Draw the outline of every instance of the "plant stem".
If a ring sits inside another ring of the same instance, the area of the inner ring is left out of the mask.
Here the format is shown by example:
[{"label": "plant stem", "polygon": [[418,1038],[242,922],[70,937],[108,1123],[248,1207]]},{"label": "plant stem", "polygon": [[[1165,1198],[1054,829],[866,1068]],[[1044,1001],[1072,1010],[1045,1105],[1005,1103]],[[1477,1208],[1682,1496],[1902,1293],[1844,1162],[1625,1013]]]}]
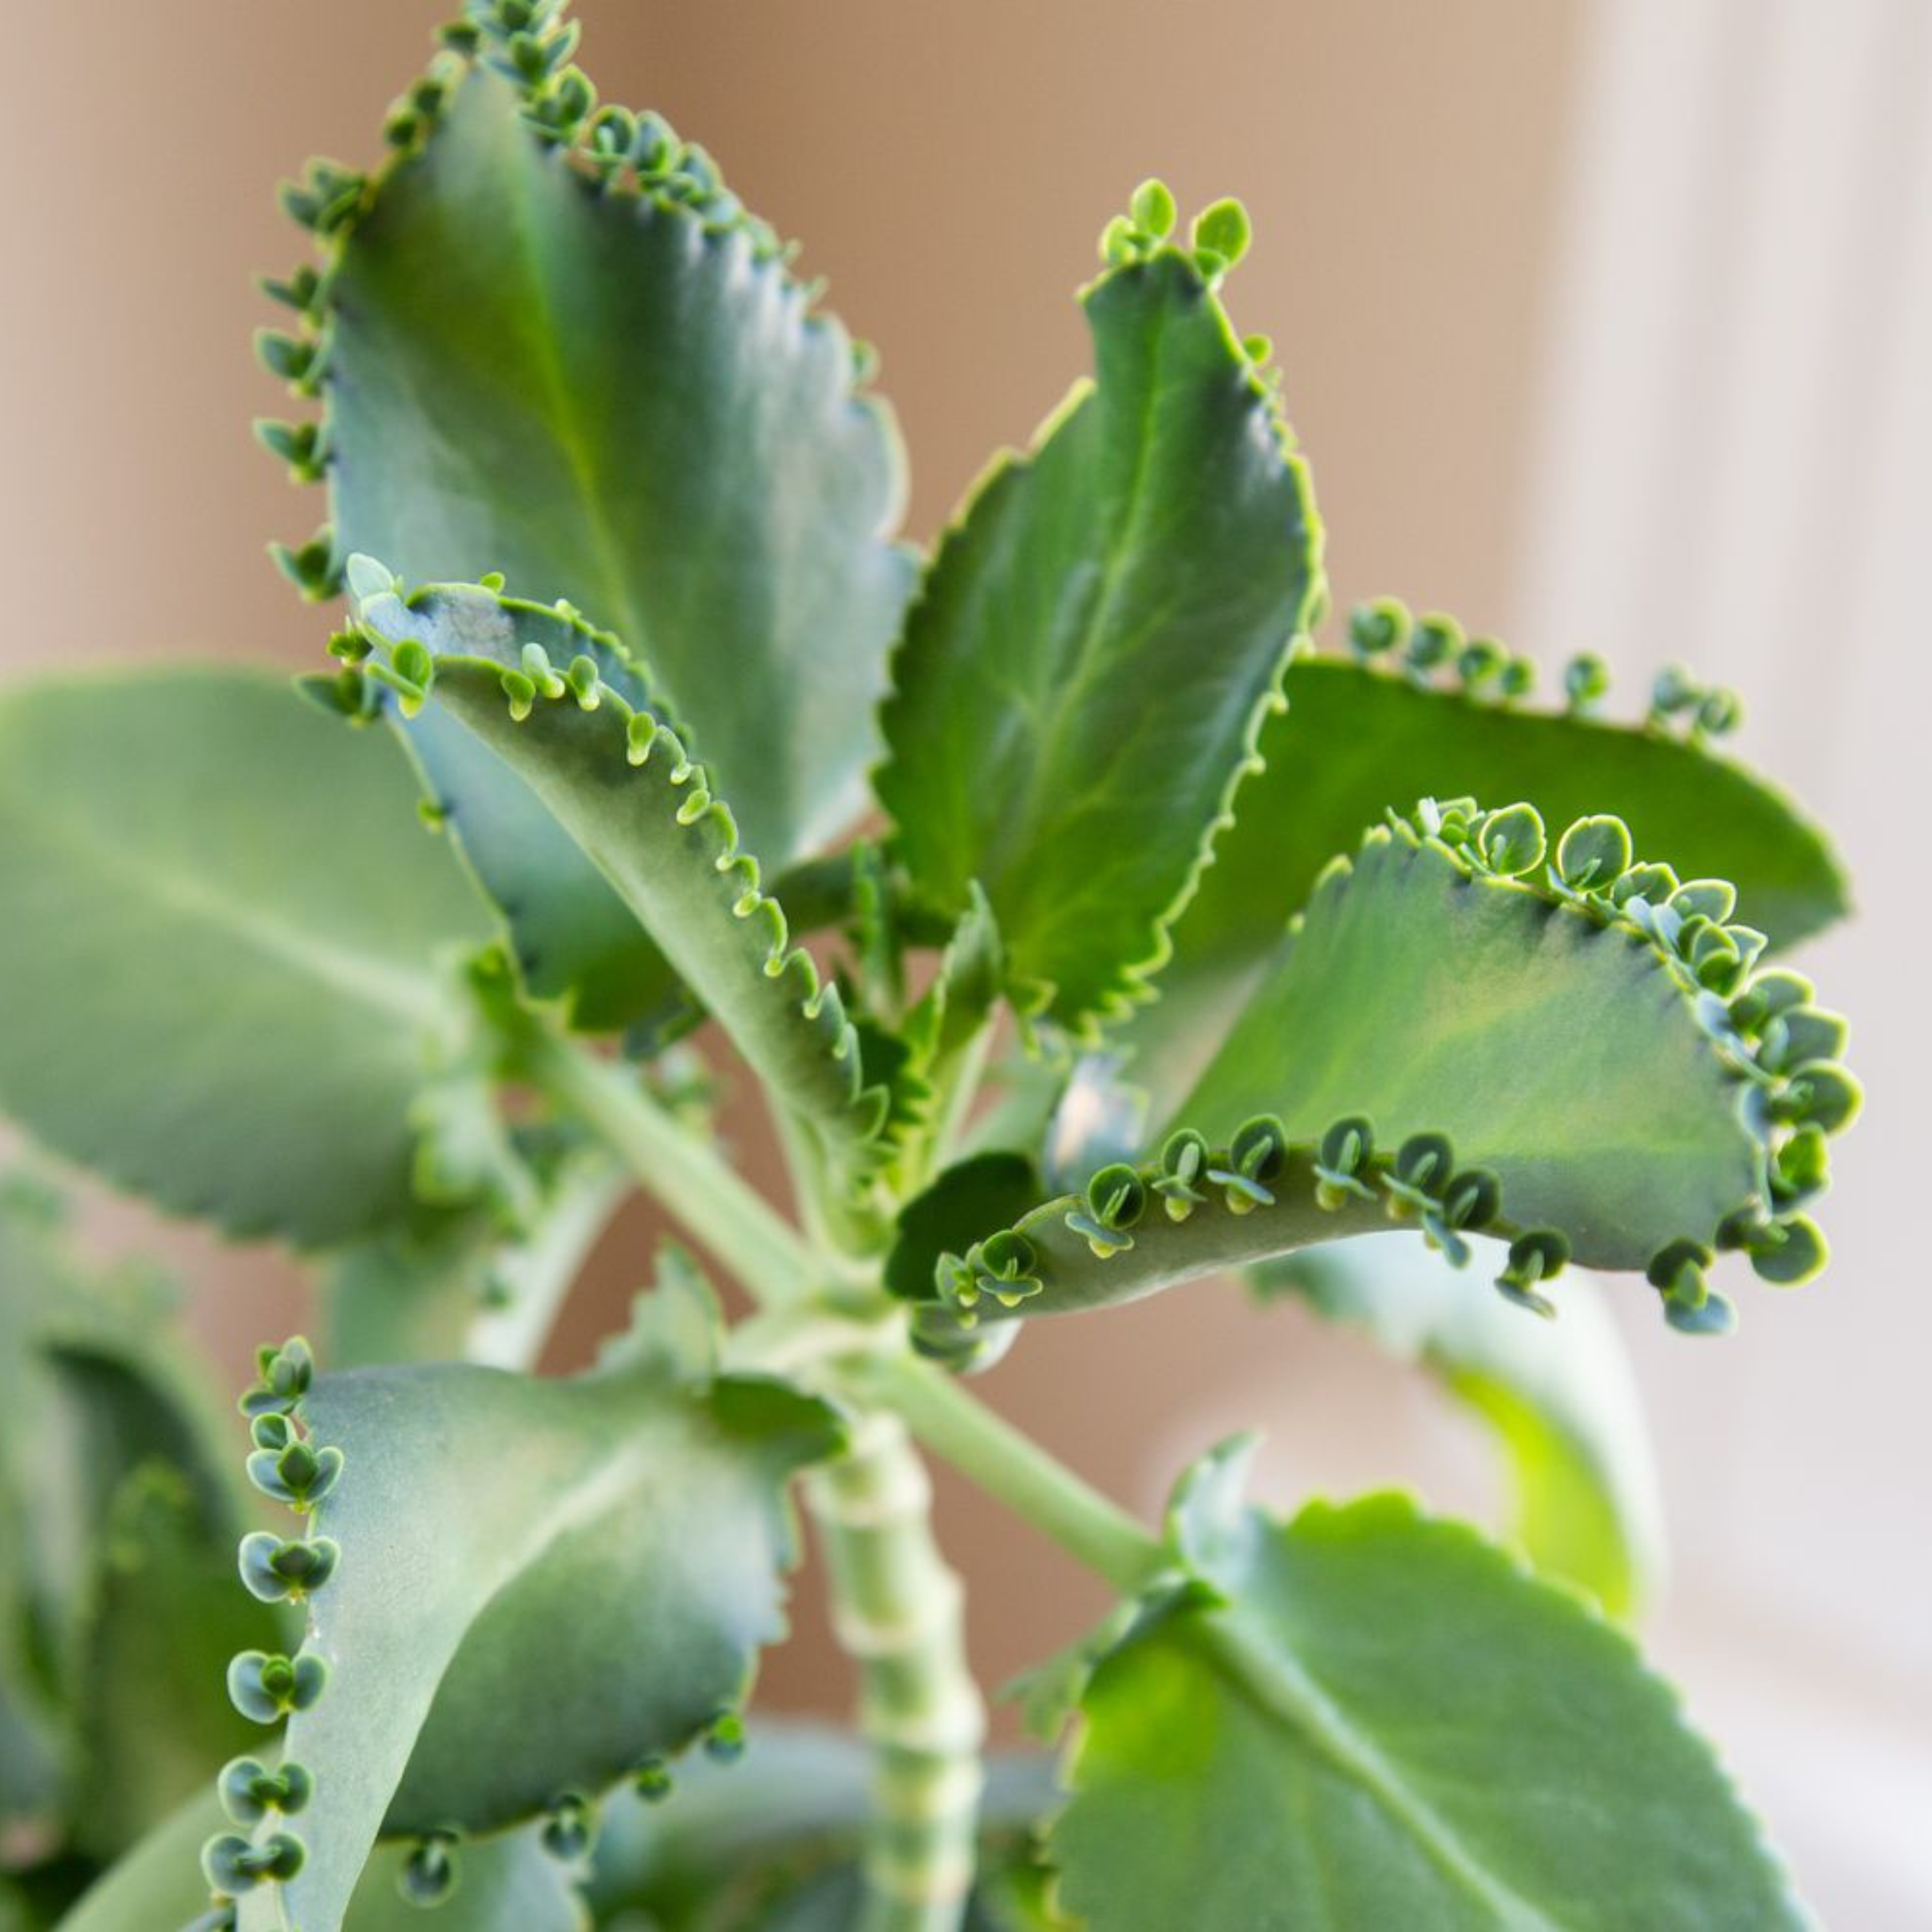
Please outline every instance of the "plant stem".
[{"label": "plant stem", "polygon": [[1171,1562],[1160,1542],[1134,1518],[966,1390],[950,1375],[906,1353],[870,1358],[858,1372],[864,1391],[900,1415],[923,1444],[1043,1532],[1125,1595],[1136,1593]]},{"label": "plant stem", "polygon": [[848,1454],[809,1478],[806,1492],[823,1534],[836,1634],[861,1672],[860,1724],[874,1752],[873,1800],[863,1861],[867,1902],[855,1932],[958,1932],[974,1875],[977,1808],[984,1777],[978,1756],[985,1730],[984,1704],[964,1660],[962,1586],[938,1549],[930,1528],[930,1481],[901,1421],[882,1411],[863,1416]]},{"label": "plant stem", "polygon": [[793,1228],[703,1139],[694,1134],[645,1090],[633,1072],[543,1034],[529,1044],[530,1076],[552,1099],[594,1126],[627,1164],[638,1183],[737,1276],[755,1299],[770,1305],[799,1292],[820,1271],[811,1250]]},{"label": "plant stem", "polygon": [[465,1337],[464,1359],[480,1364],[527,1372],[533,1370],[580,1269],[627,1190],[623,1174],[600,1156],[593,1170],[566,1178],[541,1224],[507,1254],[499,1265],[510,1294],[506,1306],[487,1309],[472,1318]]}]

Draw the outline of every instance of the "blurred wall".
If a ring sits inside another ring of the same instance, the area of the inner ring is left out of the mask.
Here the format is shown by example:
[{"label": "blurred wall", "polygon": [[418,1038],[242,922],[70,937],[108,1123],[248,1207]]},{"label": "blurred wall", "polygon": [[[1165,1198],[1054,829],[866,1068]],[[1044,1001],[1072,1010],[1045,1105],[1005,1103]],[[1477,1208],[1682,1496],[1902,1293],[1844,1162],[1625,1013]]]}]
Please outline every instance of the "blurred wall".
[{"label": "blurred wall", "polygon": [[[1610,84],[1619,58],[1676,104],[1684,144],[1649,200],[1618,202],[1638,236],[1700,163],[1701,68],[1687,46],[1625,46],[1608,25],[1616,9],[1539,0],[1213,0],[1186,8],[1140,0],[990,0],[962,9],[842,0],[813,8],[725,0],[686,9],[581,0],[587,58],[608,98],[657,106],[720,156],[736,188],[790,235],[854,332],[877,342],[914,457],[914,530],[932,532],[997,445],[1022,441],[1088,360],[1072,290],[1094,271],[1094,238],[1142,175],[1165,173],[1188,209],[1228,191],[1247,200],[1258,241],[1230,287],[1241,325],[1274,334],[1291,416],[1314,461],[1339,601],[1388,590],[1504,632],[1549,661],[1587,644],[1644,668],[1677,650],[1754,686],[1753,639],[1712,655],[1642,604],[1565,596],[1552,572],[1586,567],[1594,598],[1619,567],[1596,532],[1614,493],[1564,494],[1608,426],[1564,413],[1580,382],[1642,382],[1615,320],[1644,290],[1602,272],[1585,186],[1615,178],[1658,99]],[[420,60],[440,5],[341,0],[329,8],[188,0],[165,10],[70,0],[9,18],[18,85],[0,124],[10,193],[0,216],[8,296],[0,325],[0,553],[10,598],[0,667],[206,652],[313,662],[322,626],[290,598],[260,553],[263,538],[307,533],[320,496],[287,489],[248,441],[247,418],[280,401],[248,359],[252,270],[292,260],[298,238],[273,212],[271,184],[311,150],[368,159],[381,110]],[[1857,1413],[1859,1379],[1887,1375],[1880,1336],[1830,1296],[1755,1308],[1744,1342],[1706,1353],[1640,1335],[1677,1488],[1688,1615],[1664,1634],[1699,1700],[1758,1724],[1744,1769],[1783,1786],[1792,1748],[1889,1702],[1900,1723],[1924,1707],[1911,1645],[1888,1638],[1814,1729],[1774,1720],[1828,1632],[1859,1628],[1846,1598],[1924,1579],[1859,1559],[1925,1446]],[[1241,1423],[1268,1426],[1277,1493],[1426,1476],[1432,1501],[1479,1508],[1490,1478],[1477,1443],[1408,1379],[1351,1345],[1205,1290],[1150,1301],[1102,1322],[1036,1324],[988,1390],[1071,1459],[1149,1508],[1180,1458]],[[942,1492],[947,1542],[978,1584],[974,1642],[993,1682],[1072,1635],[1100,1600],[1054,1550],[949,1482]],[[279,1325],[296,1291],[286,1267],[171,1235],[207,1288],[206,1317],[236,1350]],[[804,1643],[777,1662],[775,1686],[794,1701],[843,1696],[806,1592]],[[1756,32],[1745,9],[1710,0],[1678,11],[1749,73]],[[1802,1870],[1846,1863],[1820,1832],[1772,1805]],[[1854,1307],[1905,1286],[1877,1244],[1861,1244]],[[1828,1544],[1857,1580],[1840,1586],[1804,1554],[1839,1507],[1862,1522]],[[1680,550],[1724,478],[1676,483]],[[1798,731],[1756,743],[1802,778],[1819,746]],[[614,1288],[640,1273],[634,1225],[603,1261]],[[1751,1445],[1789,1443],[1772,1487],[1750,1481]],[[1811,1378],[1848,1388],[1821,1442]],[[1922,1352],[1880,1384],[1894,1402],[1916,1390]],[[1668,454],[1620,477],[1628,488],[1670,479]],[[1838,804],[1867,782],[1849,754],[1832,780]],[[1862,1927],[1889,1922],[1845,1879]],[[1614,258],[1625,275],[1646,266],[1634,243]],[[1736,337],[1706,344],[1720,371]]]}]

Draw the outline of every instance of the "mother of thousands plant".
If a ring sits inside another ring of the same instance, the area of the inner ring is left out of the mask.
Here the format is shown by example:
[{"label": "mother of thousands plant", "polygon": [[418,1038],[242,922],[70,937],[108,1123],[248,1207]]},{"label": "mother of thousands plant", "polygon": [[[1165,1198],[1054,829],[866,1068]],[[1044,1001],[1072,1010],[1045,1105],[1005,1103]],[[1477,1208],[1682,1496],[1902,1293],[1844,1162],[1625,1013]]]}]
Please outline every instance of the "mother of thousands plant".
[{"label": "mother of thousands plant", "polygon": [[[1233,201],[1178,230],[1166,189],[1138,188],[1083,296],[1095,362],[1032,443],[994,464],[929,557],[896,541],[900,457],[870,360],[789,273],[790,251],[659,116],[598,104],[556,0],[475,0],[391,117],[373,173],[318,162],[283,197],[320,256],[268,289],[295,316],[260,353],[317,414],[259,430],[296,478],[326,485],[329,523],[278,560],[307,596],[345,602],[305,706],[272,676],[206,668],[44,680],[0,704],[0,1102],[41,1145],[172,1211],[314,1256],[321,1345],[265,1348],[238,1426],[210,1425],[146,1276],[86,1262],[44,1190],[16,1180],[0,1210],[0,1838],[7,1924],[94,1932],[333,1928],[1750,1928],[1805,1917],[1757,1823],[1621,1628],[1654,1570],[1656,1500],[1614,1333],[1570,1266],[1639,1276],[1688,1336],[1730,1328],[1720,1253],[1784,1286],[1817,1273],[1828,1143],[1857,1109],[1841,1021],[1777,955],[1845,910],[1831,851],[1787,799],[1711,748],[1737,703],[1673,672],[1634,724],[1603,720],[1604,668],[1580,659],[1541,707],[1526,659],[1391,601],[1358,608],[1326,651],[1320,524],[1262,337],[1240,332],[1222,292],[1250,234]],[[1140,1522],[987,1408],[968,1384],[1020,1332],[1226,1272],[1366,1328],[1493,1423],[1516,1494],[1509,1550],[1389,1494],[1274,1515],[1244,1498],[1243,1440],[1182,1472],[1160,1525]],[[923,1450],[951,1463],[1106,1580],[1119,1609],[1028,1685],[1028,1713],[1060,1757],[982,1760],[984,1706],[962,1651],[962,1589],[932,1539]],[[531,1369],[580,1262],[632,1188],[662,1203],[755,1311],[730,1324],[695,1259],[674,1246],[591,1372],[539,1379]],[[832,1620],[862,1684],[855,1736],[746,1721],[758,1650],[781,1637],[795,1486],[817,1521]],[[728,1048],[763,1094],[791,1175],[782,1204],[748,1185],[713,1130],[709,1061]]]}]

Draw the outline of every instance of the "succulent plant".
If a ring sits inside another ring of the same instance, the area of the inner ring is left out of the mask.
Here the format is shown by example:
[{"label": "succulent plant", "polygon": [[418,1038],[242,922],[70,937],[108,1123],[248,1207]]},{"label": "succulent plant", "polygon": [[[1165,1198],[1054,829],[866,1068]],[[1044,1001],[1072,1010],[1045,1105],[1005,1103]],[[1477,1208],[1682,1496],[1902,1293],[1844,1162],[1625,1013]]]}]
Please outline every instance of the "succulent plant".
[{"label": "succulent plant", "polygon": [[[276,560],[328,617],[329,666],[301,680],[203,668],[40,680],[0,697],[0,1105],[46,1150],[175,1213],[311,1258],[320,1342],[264,1348],[227,1439],[216,1436],[146,1280],[95,1265],[24,1182],[0,1198],[0,1925],[380,1932],[433,1908],[466,1928],[1045,1928],[1772,1926],[1804,1922],[1793,1886],[1720,1767],[1622,1630],[1657,1569],[1656,1494],[1627,1371],[1586,1271],[1696,1337],[1732,1327],[1740,1285],[1816,1275],[1829,1143],[1858,1111],[1841,1020],[1781,956],[1847,909],[1831,848],[1790,800],[1718,750],[1738,700],[1672,670],[1632,722],[1608,722],[1602,662],[1573,662],[1544,706],[1529,658],[1388,598],[1330,623],[1320,521],[1267,340],[1236,327],[1225,291],[1251,238],[1238,202],[1180,217],[1151,180],[1106,228],[1084,303],[1094,363],[1024,452],[996,460],[928,556],[898,538],[902,460],[874,364],[791,272],[792,252],[662,117],[598,102],[559,0],[472,0],[388,118],[379,166],[314,163],[283,195],[314,252],[266,291],[292,314],[260,355],[309,410],[259,434],[328,518]],[[1244,1438],[1181,1472],[1164,1523],[1143,1524],[985,1403],[972,1388],[1025,1328],[1227,1274],[1366,1329],[1494,1424],[1516,1500],[1502,1541],[1384,1494],[1277,1515],[1246,1498]],[[925,1453],[952,1464],[1104,1578],[1118,1608],[1027,1682],[1028,1712],[1059,1759],[987,1760],[961,1584],[934,1539]],[[784,1637],[800,1497],[816,1520],[832,1621],[862,1687],[850,1736],[747,1718],[759,1652]],[[691,1238],[638,1265],[655,1283],[584,1373],[534,1372],[551,1322],[620,1202],[638,1190]],[[712,1103],[727,1060],[764,1098],[790,1182],[775,1199],[733,1164]]]}]

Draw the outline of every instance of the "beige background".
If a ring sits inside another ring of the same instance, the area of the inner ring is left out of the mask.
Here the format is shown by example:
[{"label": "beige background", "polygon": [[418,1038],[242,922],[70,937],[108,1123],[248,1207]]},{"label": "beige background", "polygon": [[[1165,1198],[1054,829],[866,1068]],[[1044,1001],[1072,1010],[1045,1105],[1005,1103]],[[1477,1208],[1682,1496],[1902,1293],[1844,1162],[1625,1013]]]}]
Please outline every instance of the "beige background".
[{"label": "beige background", "polygon": [[[1893,688],[1923,621],[1924,480],[1885,432],[1925,402],[1924,333],[1878,326],[1922,296],[1932,224],[1917,134],[1932,103],[1917,0],[1825,8],[1337,0],[1071,0],[950,8],[872,0],[722,0],[680,10],[584,0],[587,58],[609,98],[656,106],[718,153],[745,198],[793,235],[854,331],[876,342],[914,457],[914,530],[929,535],[997,444],[1022,440],[1086,361],[1072,289],[1092,272],[1094,238],[1143,174],[1163,172],[1188,207],[1238,190],[1258,236],[1231,291],[1242,326],[1274,335],[1292,416],[1314,462],[1339,600],[1390,590],[1503,633],[1550,662],[1588,644],[1642,672],[1678,653],[1745,686],[1757,721],[1747,742],[1845,826],[1870,917],[1831,952],[1833,990],[1856,1011],[1874,1103],[1831,1216],[1841,1260],[1827,1287],[1788,1300],[1753,1294],[1736,1342],[1698,1349],[1664,1335],[1634,1292],[1630,1312],[1672,1486],[1679,1588],[1654,1637],[1732,1753],[1832,1922],[1880,1931],[1932,1922],[1932,1879],[1910,1818],[1932,1801],[1924,1365],[1932,1331],[1904,1226],[1924,1136],[1906,1100],[1924,1065],[1904,896],[1924,861],[1892,820],[1926,710]],[[366,160],[382,107],[422,58],[435,3],[69,0],[7,13],[16,83],[0,123],[4,356],[0,356],[0,667],[206,652],[313,662],[322,627],[286,595],[260,544],[308,531],[320,496],[286,488],[246,429],[280,398],[249,361],[252,270],[294,259],[270,187],[310,150]],[[1300,1322],[1202,1290],[1092,1324],[1039,1324],[988,1388],[1062,1452],[1150,1508],[1180,1458],[1241,1423],[1268,1426],[1276,1494],[1407,1479],[1446,1504],[1484,1505],[1489,1478],[1476,1444],[1406,1377]],[[1099,1599],[1051,1549],[949,1483],[946,1540],[978,1582],[975,1645],[995,1680],[1072,1634]],[[227,1256],[176,1231],[170,1243],[205,1283],[205,1318],[232,1355],[287,1318],[292,1279],[273,1257]],[[844,1696],[806,1600],[803,1642],[772,1673],[792,1702]],[[1820,281],[1850,275],[1838,321],[1793,334]],[[1876,527],[1844,632],[1846,541]],[[640,1271],[634,1225],[601,1264],[613,1286]],[[1818,248],[1778,250],[1779,223],[1810,221]],[[1833,104],[1856,140],[1804,138]],[[1795,386],[1816,414],[1800,437],[1786,416]],[[1769,597],[1802,556],[1807,598]]]}]

